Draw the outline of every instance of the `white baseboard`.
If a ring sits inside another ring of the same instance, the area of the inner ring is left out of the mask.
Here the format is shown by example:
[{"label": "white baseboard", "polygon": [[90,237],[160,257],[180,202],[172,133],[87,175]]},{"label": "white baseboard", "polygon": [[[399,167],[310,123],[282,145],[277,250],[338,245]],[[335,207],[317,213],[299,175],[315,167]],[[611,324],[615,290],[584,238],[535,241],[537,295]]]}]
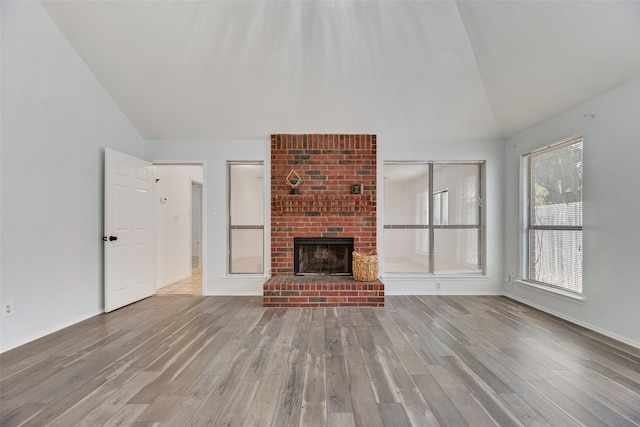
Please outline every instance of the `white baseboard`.
[{"label": "white baseboard", "polygon": [[536,309],[552,315],[582,327],[601,334],[605,336],[621,342],[635,348],[640,349],[640,343],[633,341],[621,336],[588,323],[580,321],[564,314],[560,313],[537,304],[532,303],[524,299],[515,296],[511,294],[504,294],[505,297],[509,298]]},{"label": "white baseboard", "polygon": [[503,296],[504,294],[498,291],[481,291],[477,292],[459,291],[449,292],[451,291],[436,291],[414,292],[409,293],[401,291],[389,291],[385,290],[385,296],[409,296],[413,295],[424,296],[486,296]]},{"label": "white baseboard", "polygon": [[37,334],[28,337],[24,337],[19,340],[9,344],[9,345],[0,349],[0,354],[44,337],[51,334],[59,331],[67,327],[71,326],[95,316],[104,313],[104,310],[100,310],[92,314],[88,314],[63,323],[52,327],[42,331]]}]

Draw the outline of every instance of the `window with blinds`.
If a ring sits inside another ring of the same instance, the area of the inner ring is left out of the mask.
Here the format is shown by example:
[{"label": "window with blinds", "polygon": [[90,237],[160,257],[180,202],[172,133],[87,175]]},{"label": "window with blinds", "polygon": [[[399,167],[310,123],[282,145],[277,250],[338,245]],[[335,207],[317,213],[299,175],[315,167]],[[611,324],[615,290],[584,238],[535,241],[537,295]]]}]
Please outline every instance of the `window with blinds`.
[{"label": "window with blinds", "polygon": [[583,158],[583,137],[579,136],[524,155],[523,159],[527,180],[527,198],[525,219],[526,227],[526,246],[524,263],[527,267],[524,279],[536,283],[580,294],[582,293],[582,236],[583,204],[582,200],[583,188],[582,176]]}]

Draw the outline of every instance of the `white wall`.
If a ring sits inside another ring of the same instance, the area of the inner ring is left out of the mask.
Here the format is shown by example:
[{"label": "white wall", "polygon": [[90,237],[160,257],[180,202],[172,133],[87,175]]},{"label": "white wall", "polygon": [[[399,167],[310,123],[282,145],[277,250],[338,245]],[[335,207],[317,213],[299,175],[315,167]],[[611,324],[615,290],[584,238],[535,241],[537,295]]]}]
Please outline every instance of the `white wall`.
[{"label": "white wall", "polygon": [[[267,137],[263,139],[240,141],[145,141],[145,159],[152,162],[204,162],[204,192],[205,252],[203,256],[203,267],[204,295],[262,295],[262,285],[266,279],[265,276],[241,275],[230,277],[226,274],[228,257],[227,248],[228,201],[227,196],[227,161],[265,161],[265,170],[270,170],[270,141]],[[265,178],[265,210],[270,206],[270,197],[269,180]],[[270,241],[270,217],[265,218],[265,242]],[[265,272],[269,269],[270,253],[265,253]],[[265,252],[270,252],[269,245],[265,245]]]},{"label": "white wall", "polygon": [[[203,179],[202,165],[155,165],[154,170],[156,181],[156,240],[157,244],[156,263],[157,286],[162,287],[191,276],[191,238],[191,209],[192,181],[202,183]],[[163,204],[160,200],[161,198],[167,199]]]},{"label": "white wall", "polygon": [[[507,140],[505,177],[506,193],[505,273],[518,265],[519,233],[518,184],[520,156],[529,151],[580,133],[584,135],[583,207],[584,211],[583,240],[583,302],[579,303],[535,290],[517,283],[513,290],[507,289],[505,293],[516,299],[640,347],[640,311],[637,306],[640,301],[640,289],[637,269],[640,258],[638,247],[640,210],[640,199],[638,191],[640,156],[640,122],[637,115],[640,110],[640,78],[569,110],[522,132]],[[584,115],[594,115],[593,121]]]},{"label": "white wall", "polygon": [[103,163],[105,146],[142,158],[144,142],[54,24],[39,2],[6,2],[1,2],[2,95],[1,222],[2,234],[0,299],[14,302],[14,315],[1,318],[0,348],[4,351],[99,313],[103,310]]},{"label": "white wall", "polygon": [[[504,202],[503,198],[504,154],[504,142],[499,140],[491,141],[448,141],[400,140],[389,137],[378,136],[378,213],[377,244],[381,262],[384,258],[383,236],[384,230],[384,209],[382,201],[384,196],[383,179],[383,163],[389,161],[451,161],[455,160],[486,161],[485,205],[486,209],[486,276],[429,276],[417,277],[409,275],[390,274],[382,276],[386,294],[499,294],[503,292],[503,238]],[[436,290],[436,282],[441,284],[440,290]]]}]

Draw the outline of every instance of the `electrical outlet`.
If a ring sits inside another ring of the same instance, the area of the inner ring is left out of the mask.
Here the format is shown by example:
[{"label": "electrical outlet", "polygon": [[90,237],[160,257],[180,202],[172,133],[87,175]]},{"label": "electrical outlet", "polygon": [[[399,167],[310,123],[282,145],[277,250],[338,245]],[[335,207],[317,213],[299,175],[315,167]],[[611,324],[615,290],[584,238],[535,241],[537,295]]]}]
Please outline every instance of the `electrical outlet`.
[{"label": "electrical outlet", "polygon": [[436,284],[436,290],[440,290],[441,289],[441,285],[438,281]]},{"label": "electrical outlet", "polygon": [[10,316],[14,313],[14,305],[12,301],[9,301],[2,304],[2,315],[3,317]]}]

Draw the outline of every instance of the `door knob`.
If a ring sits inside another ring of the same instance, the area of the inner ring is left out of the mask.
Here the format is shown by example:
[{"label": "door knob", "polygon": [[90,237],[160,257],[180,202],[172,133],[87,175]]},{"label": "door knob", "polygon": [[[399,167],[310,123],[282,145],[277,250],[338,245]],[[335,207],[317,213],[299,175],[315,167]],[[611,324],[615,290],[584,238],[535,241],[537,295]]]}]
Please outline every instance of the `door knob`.
[{"label": "door knob", "polygon": [[117,236],[109,236],[109,241],[116,241],[118,239]]}]

